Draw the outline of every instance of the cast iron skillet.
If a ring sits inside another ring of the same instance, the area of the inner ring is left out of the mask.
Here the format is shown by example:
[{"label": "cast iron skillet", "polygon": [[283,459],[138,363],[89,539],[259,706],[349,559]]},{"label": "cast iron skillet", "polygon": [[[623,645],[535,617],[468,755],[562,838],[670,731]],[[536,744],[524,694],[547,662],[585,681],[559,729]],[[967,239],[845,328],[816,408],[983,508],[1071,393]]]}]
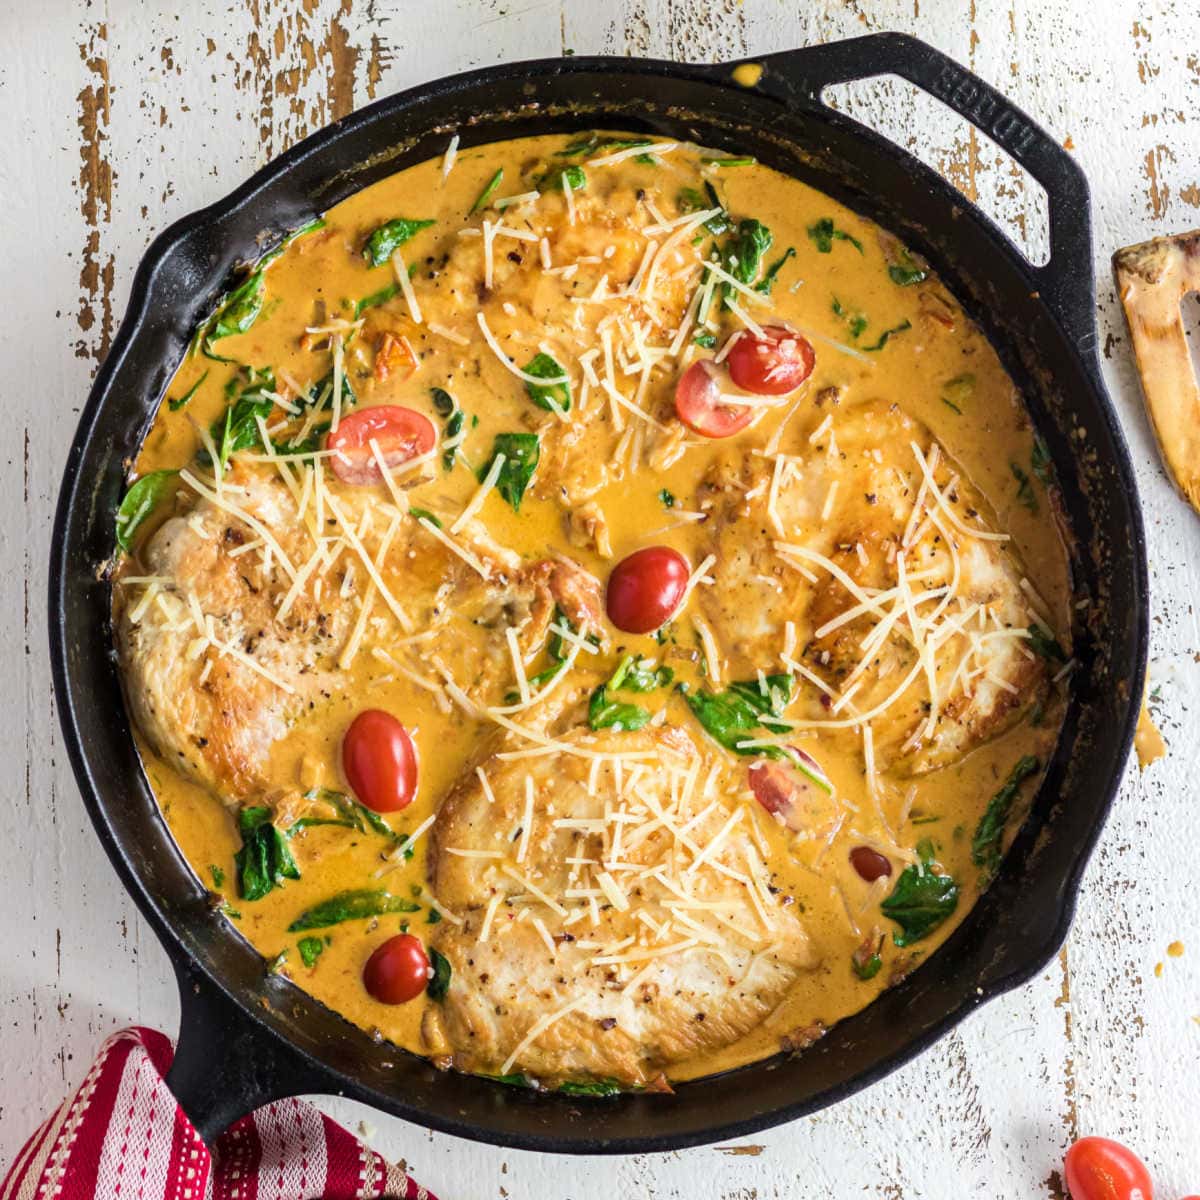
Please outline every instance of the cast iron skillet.
[{"label": "cast iron skillet", "polygon": [[[905,36],[883,34],[764,57],[757,87],[736,86],[730,64],[700,66],[618,58],[570,58],[501,66],[437,81],[374,104],[299,144],[218,204],[178,222],[154,242],[135,276],[129,310],[89,397],[67,464],[54,530],[49,601],[52,665],[66,744],[87,808],[115,867],[174,962],[182,995],[181,1033],[169,1083],[206,1138],[267,1100],[295,1093],[343,1093],[429,1127],[512,1147],[582,1153],[666,1150],[747,1134],[827,1106],[886,1074],[926,1047],[985,1000],[1029,978],[1047,962],[1066,935],[1082,868],[1098,835],[1126,761],[1142,691],[1147,633],[1147,579],[1142,527],[1129,457],[1102,386],[1096,355],[1089,203],[1084,176],[1057,144],[991,88],[930,47]],[[600,127],[640,130],[753,155],[822,189],[892,230],[926,256],[981,323],[1025,393],[1031,414],[1053,455],[1073,543],[1076,591],[1090,600],[1073,633],[1079,663],[1063,735],[1032,809],[994,884],[949,941],[916,972],[799,1056],[779,1057],[662,1095],[587,1101],[521,1092],[490,1081],[435,1070],[423,1060],[373,1040],[284,980],[266,974],[261,957],[216,914],[162,821],[131,738],[112,650],[109,588],[101,571],[114,545],[114,517],[127,469],[197,320],[207,311],[238,261],[256,257],[265,243],[388,173],[442,152],[455,130],[465,146],[525,134]],[[821,103],[822,88],[836,82],[888,73],[902,76],[948,104],[1011,153],[1048,191],[1051,258],[1044,267],[1032,267],[975,207],[904,151]]]}]

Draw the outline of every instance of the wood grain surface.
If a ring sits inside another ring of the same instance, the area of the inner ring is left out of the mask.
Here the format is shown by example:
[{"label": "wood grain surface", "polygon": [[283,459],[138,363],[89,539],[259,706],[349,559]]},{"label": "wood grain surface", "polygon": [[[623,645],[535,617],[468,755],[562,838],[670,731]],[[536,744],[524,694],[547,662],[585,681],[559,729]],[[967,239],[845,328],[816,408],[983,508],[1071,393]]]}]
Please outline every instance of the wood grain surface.
[{"label": "wood grain surface", "polygon": [[[175,0],[40,0],[5,6],[0,21],[2,257],[6,316],[0,327],[6,437],[0,459],[0,613],[0,758],[8,784],[0,806],[1,890],[6,918],[0,977],[0,1166],[83,1072],[105,1034],[134,1020],[174,1032],[179,1008],[165,957],[120,887],[92,832],[63,754],[48,671],[44,608],[51,516],[64,455],[91,378],[121,317],[135,264],[154,234],[175,218],[215,200],[303,135],[375,98],[451,71],[573,51],[716,61],[889,28],[918,34],[971,67],[1035,117],[1077,155],[1093,186],[1103,368],[1137,465],[1149,531],[1153,586],[1152,701],[1171,754],[1141,777],[1132,768],[1086,879],[1072,936],[1056,962],[1032,983],[987,1006],[918,1060],[858,1097],[745,1144],[615,1160],[572,1160],[492,1149],[424,1131],[341,1100],[320,1102],[447,1199],[614,1197],[1059,1197],[1061,1152],[1077,1134],[1106,1133],[1134,1144],[1154,1169],[1161,1200],[1200,1190],[1200,969],[1196,828],[1200,807],[1200,635],[1193,599],[1200,590],[1200,523],[1165,481],[1144,416],[1107,261],[1117,246],[1200,224],[1200,16],[1193,0],[812,0]],[[836,102],[910,148],[1000,219],[1029,254],[1044,255],[1045,199],[999,151],[934,102],[888,82],[840,88]]]}]

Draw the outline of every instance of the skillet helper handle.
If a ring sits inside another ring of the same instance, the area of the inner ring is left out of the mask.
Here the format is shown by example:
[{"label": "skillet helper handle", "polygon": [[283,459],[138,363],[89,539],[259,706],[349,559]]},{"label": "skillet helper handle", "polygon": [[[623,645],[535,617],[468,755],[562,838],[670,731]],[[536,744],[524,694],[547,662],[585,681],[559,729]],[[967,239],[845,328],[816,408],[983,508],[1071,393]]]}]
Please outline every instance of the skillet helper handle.
[{"label": "skillet helper handle", "polygon": [[905,34],[887,32],[770,55],[753,61],[764,69],[756,87],[792,106],[827,108],[820,93],[830,85],[888,74],[902,77],[952,109],[998,145],[1043,186],[1047,195],[1050,257],[1045,265],[1028,264],[1035,288],[1085,355],[1095,353],[1096,331],[1089,189],[1084,174],[1073,157],[1024,113],[991,86],[935,48]]},{"label": "skillet helper handle", "polygon": [[206,1144],[211,1147],[219,1135],[240,1118],[271,1101],[298,1094],[322,1090],[302,1060],[272,1032],[252,1023],[234,1002],[198,972],[180,964],[176,970],[181,999],[180,1032],[173,1061],[165,1079],[168,1087]]}]

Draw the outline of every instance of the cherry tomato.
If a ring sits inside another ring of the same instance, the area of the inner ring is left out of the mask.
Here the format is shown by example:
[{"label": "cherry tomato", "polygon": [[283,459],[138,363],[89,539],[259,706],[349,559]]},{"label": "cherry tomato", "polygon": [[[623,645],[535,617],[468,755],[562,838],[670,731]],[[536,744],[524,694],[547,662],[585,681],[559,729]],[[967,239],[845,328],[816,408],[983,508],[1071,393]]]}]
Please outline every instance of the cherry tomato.
[{"label": "cherry tomato", "polygon": [[691,365],[683,374],[676,385],[675,406],[677,417],[692,431],[709,438],[722,438],[733,435],[748,425],[753,418],[755,410],[750,406],[725,404],[721,400],[717,369],[707,360],[699,360]]},{"label": "cherry tomato", "polygon": [[786,326],[773,325],[764,327],[761,336],[743,332],[729,352],[727,362],[731,378],[738,387],[755,394],[768,395],[784,395],[798,388],[811,374],[815,360],[813,348],[807,340]]},{"label": "cherry tomato", "polygon": [[832,787],[823,771],[812,757],[795,747],[788,748],[798,759],[800,765],[766,759],[757,760],[748,768],[748,781],[756,798],[766,811],[779,818],[791,831],[798,832],[811,823],[813,802],[832,795]]},{"label": "cherry tomato", "polygon": [[403,934],[392,937],[377,947],[363,968],[363,981],[367,991],[376,1000],[385,1004],[401,1004],[416,998],[424,991],[432,974],[428,957],[420,940],[412,934]]},{"label": "cherry tomato", "polygon": [[436,432],[432,423],[422,414],[404,407],[389,404],[359,409],[343,416],[336,431],[329,434],[326,448],[336,452],[328,458],[335,475],[344,483],[362,485],[379,483],[382,479],[382,472],[370,446],[372,440],[377,442],[383,460],[390,469],[431,450],[436,442]]},{"label": "cherry tomato", "polygon": [[641,634],[653,632],[668,621],[682,602],[690,573],[688,562],[679,552],[664,546],[651,546],[635,552],[618,563],[609,576],[606,594],[606,610],[611,621],[619,629],[628,633]]},{"label": "cherry tomato", "polygon": [[417,789],[418,769],[416,749],[409,733],[397,719],[382,710],[366,710],[356,717],[345,734],[342,746],[343,770],[351,788],[360,802],[375,812],[383,813],[401,810],[413,800]]},{"label": "cherry tomato", "polygon": [[1065,1160],[1065,1180],[1072,1200],[1153,1200],[1152,1184],[1147,1168],[1136,1155],[1118,1142],[1102,1137],[1086,1137],[1077,1141],[1067,1152]]},{"label": "cherry tomato", "polygon": [[864,881],[873,882],[880,878],[890,877],[892,870],[890,862],[886,856],[867,846],[856,846],[850,852],[849,857],[851,864],[856,872]]}]

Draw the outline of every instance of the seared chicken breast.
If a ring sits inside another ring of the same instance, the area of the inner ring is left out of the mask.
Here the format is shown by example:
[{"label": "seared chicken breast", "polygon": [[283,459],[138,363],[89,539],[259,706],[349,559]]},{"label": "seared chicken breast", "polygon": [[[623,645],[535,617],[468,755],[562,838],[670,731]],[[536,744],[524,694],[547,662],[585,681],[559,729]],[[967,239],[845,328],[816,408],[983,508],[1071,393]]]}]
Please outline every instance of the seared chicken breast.
[{"label": "seared chicken breast", "polygon": [[521,1072],[540,1081],[589,1077],[644,1087],[671,1064],[729,1043],[750,1030],[777,1006],[799,973],[816,965],[810,942],[790,897],[775,892],[764,814],[746,792],[744,766],[701,746],[680,728],[665,725],[631,733],[591,733],[577,727],[550,739],[554,752],[534,757],[505,757],[517,744],[506,741],[465,776],[446,798],[432,833],[429,874],[433,891],[454,919],[441,923],[435,944],[451,965],[451,983],[444,1004],[428,1016],[426,1034],[431,1052],[451,1052],[455,1066],[487,1073]]},{"label": "seared chicken breast", "polygon": [[702,488],[702,503],[710,507],[711,545],[719,586],[702,589],[701,602],[717,634],[744,672],[773,663],[801,674],[803,700],[789,713],[798,726],[854,736],[863,721],[872,720],[876,763],[918,772],[946,765],[1010,726],[1035,702],[1045,676],[1045,663],[1029,647],[1029,629],[1038,619],[1006,535],[995,533],[986,518],[987,505],[924,426],[894,405],[870,402],[847,408],[829,407],[786,439],[773,474],[765,474],[764,459],[753,451],[717,465]]},{"label": "seared chicken breast", "polygon": [[119,613],[118,640],[130,703],[138,726],[160,754],[185,774],[231,800],[272,789],[266,770],[271,747],[297,717],[346,685],[345,667],[370,623],[393,647],[384,653],[454,682],[470,700],[481,705],[496,703],[515,684],[505,631],[512,627],[522,656],[532,655],[546,639],[557,612],[576,628],[601,629],[599,583],[568,558],[527,563],[494,541],[480,522],[467,522],[458,536],[483,570],[470,567],[409,514],[369,517],[370,506],[350,491],[333,500],[352,521],[359,543],[392,583],[386,605],[360,558],[346,552],[318,562],[311,503],[303,517],[295,498],[275,473],[240,465],[224,477],[220,492],[202,493],[184,514],[171,517],[144,543],[141,565],[124,571],[142,587],[139,599]]}]

